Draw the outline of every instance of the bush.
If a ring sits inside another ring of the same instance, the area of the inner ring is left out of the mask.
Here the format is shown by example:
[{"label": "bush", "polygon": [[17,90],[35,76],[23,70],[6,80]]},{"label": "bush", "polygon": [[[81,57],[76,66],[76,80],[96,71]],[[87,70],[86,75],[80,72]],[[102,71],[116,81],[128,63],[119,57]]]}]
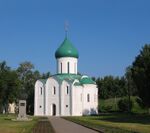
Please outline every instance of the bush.
[{"label": "bush", "polygon": [[129,102],[128,98],[123,98],[119,100],[118,103],[118,107],[120,111],[124,112],[128,112],[129,110],[129,105],[131,110],[133,106],[133,101],[129,100],[131,101]]},{"label": "bush", "polygon": [[102,112],[108,112],[112,111],[112,106],[110,105],[104,105],[106,106],[102,106],[101,109]]},{"label": "bush", "polygon": [[141,108],[144,108],[144,104],[141,98],[137,97],[136,100],[136,101]]}]

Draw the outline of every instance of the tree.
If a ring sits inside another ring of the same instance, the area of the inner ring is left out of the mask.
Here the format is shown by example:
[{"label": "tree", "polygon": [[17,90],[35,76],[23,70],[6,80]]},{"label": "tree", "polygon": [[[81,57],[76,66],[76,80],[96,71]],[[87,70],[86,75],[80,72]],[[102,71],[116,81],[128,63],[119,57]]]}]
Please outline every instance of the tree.
[{"label": "tree", "polygon": [[[27,100],[27,113],[28,113],[32,112],[33,114],[33,109],[32,111],[29,109],[33,108],[34,104],[34,85],[35,81],[32,70],[34,69],[34,67],[32,63],[27,61],[22,63],[21,63],[17,70],[19,77],[19,78],[21,82],[21,88],[19,99],[23,99]],[[39,72],[36,72],[35,75],[38,76],[40,75]]]},{"label": "tree", "polygon": [[131,96],[136,95],[137,94],[137,90],[133,80],[132,78],[132,74],[131,67],[132,66],[127,67],[125,75],[126,85],[127,94],[128,98],[128,103],[129,101],[128,106],[128,111],[131,112],[131,103],[130,105],[131,100]]},{"label": "tree", "polygon": [[50,72],[44,73],[41,75],[39,71],[35,70],[34,69],[34,65],[30,62],[25,62],[21,63],[17,70],[17,71],[19,75],[19,77],[21,81],[22,86],[20,94],[20,99],[26,99],[27,101],[27,113],[29,114],[33,114],[34,110],[34,88],[35,82],[39,79],[45,79],[49,77],[50,76]]},{"label": "tree", "polygon": [[117,77],[109,76],[105,76],[105,77],[100,79],[99,77],[96,81],[97,85],[98,85],[100,98],[106,99],[108,98],[112,98],[124,96],[126,95],[125,86],[125,80],[122,76],[121,78]]},{"label": "tree", "polygon": [[10,70],[10,66],[9,68],[4,60],[3,62],[0,63],[0,71],[5,71]]},{"label": "tree", "polygon": [[[118,103],[118,107],[120,111],[125,112],[129,112],[132,108],[133,106],[133,101],[131,99],[130,102],[128,98],[123,98],[119,100]],[[129,109],[128,107],[130,107],[130,110]]]},{"label": "tree", "polygon": [[27,61],[20,64],[17,70],[11,70],[11,68],[7,66],[6,62],[4,61],[2,62],[0,62],[0,112],[3,110],[5,110],[5,112],[8,112],[8,107],[9,103],[18,102],[19,99],[26,99],[27,101],[27,113],[29,114],[33,114],[34,110],[34,86],[36,81],[41,78],[46,79],[49,77],[50,77],[50,72],[40,74],[40,72],[36,70],[34,70],[34,65],[30,62]]},{"label": "tree", "polygon": [[51,73],[50,75],[50,72],[46,72],[48,73],[43,73],[41,77],[42,79],[46,79],[50,77]]},{"label": "tree", "polygon": [[138,90],[139,97],[143,100],[145,107],[150,108],[150,44],[146,44],[142,49],[140,52],[140,54],[138,55],[133,63],[131,70],[132,72],[132,77]]},{"label": "tree", "polygon": [[17,71],[12,71],[6,64],[6,62],[2,62],[1,64],[0,62],[0,102],[1,110],[5,110],[6,114],[8,111],[8,107],[9,103],[17,102],[16,101],[17,99],[20,86],[20,81],[16,72]]}]

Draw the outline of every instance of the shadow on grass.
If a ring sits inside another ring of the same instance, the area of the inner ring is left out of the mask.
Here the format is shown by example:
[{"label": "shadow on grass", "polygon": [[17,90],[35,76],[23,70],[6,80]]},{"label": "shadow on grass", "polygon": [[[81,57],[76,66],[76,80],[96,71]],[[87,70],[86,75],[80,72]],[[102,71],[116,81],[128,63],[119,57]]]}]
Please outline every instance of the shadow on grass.
[{"label": "shadow on grass", "polygon": [[100,116],[94,118],[94,117],[91,119],[95,120],[93,119],[97,120],[100,120],[112,122],[127,123],[133,123],[146,124],[150,124],[150,115],[140,114],[123,114],[119,113],[121,114],[107,114]]}]

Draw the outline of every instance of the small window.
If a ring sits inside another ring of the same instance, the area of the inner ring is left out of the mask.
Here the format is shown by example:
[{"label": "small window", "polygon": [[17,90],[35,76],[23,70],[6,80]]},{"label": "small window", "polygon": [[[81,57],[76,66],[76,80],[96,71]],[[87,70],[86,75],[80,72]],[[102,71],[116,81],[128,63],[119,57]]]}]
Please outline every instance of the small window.
[{"label": "small window", "polygon": [[88,94],[87,97],[87,102],[90,102],[90,94]]},{"label": "small window", "polygon": [[42,108],[42,106],[39,107]]},{"label": "small window", "polygon": [[53,95],[56,95],[56,87],[53,87]]},{"label": "small window", "polygon": [[43,90],[41,86],[41,96],[42,94],[42,90]]},{"label": "small window", "polygon": [[62,62],[61,64],[61,74],[62,72]]},{"label": "small window", "polygon": [[66,91],[67,96],[69,93],[69,86],[67,86]]},{"label": "small window", "polygon": [[68,64],[68,75],[70,72],[70,63],[68,62],[67,66]]},{"label": "small window", "polygon": [[66,108],[68,108],[68,105],[66,105]]}]

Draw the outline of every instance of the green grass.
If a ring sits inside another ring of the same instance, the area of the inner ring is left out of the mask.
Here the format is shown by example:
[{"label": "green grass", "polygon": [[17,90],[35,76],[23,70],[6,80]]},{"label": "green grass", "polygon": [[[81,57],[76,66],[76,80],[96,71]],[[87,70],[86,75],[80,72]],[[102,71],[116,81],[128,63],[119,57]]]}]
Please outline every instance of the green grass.
[{"label": "green grass", "polygon": [[37,122],[39,118],[32,117],[33,120],[32,121],[24,122],[19,122],[13,121],[10,119],[14,119],[17,117],[14,115],[0,115],[0,133],[31,133],[33,128]]},{"label": "green grass", "polygon": [[[112,112],[119,111],[117,104],[118,102],[121,98],[112,98],[108,99],[105,99],[107,100],[101,99],[99,101],[99,109],[101,112],[105,112],[109,111]],[[137,96],[136,98],[135,96],[133,97],[132,95],[131,100],[133,101],[133,105],[132,112],[135,113],[147,113],[147,109],[144,109],[140,107],[136,101]],[[110,107],[112,108],[109,108]]]},{"label": "green grass", "polygon": [[66,117],[64,118],[74,122],[93,128],[103,131],[106,133],[150,133],[150,115],[130,114],[119,114],[115,113],[117,114],[108,114],[100,116],[94,116],[76,117]]}]

